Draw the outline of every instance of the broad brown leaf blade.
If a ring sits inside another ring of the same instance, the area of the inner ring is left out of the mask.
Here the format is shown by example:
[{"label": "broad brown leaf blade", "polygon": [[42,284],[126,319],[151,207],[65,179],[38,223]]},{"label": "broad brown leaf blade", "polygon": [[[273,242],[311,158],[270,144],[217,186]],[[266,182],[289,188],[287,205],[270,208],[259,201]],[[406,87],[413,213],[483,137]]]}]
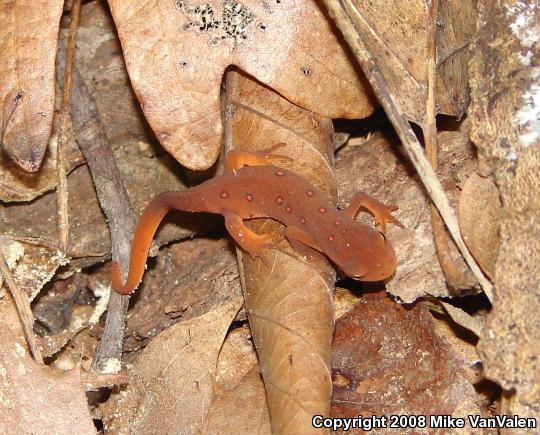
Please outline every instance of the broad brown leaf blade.
[{"label": "broad brown leaf blade", "polygon": [[499,218],[501,206],[498,189],[492,180],[473,173],[466,182],[461,193],[459,203],[459,222],[464,241],[479,264],[489,277],[493,279],[495,275],[495,265],[499,249]]},{"label": "broad brown leaf blade", "polygon": [[0,433],[26,433],[43,434],[47,433],[64,434],[72,433],[89,434],[95,433],[95,429],[88,406],[84,387],[81,380],[79,367],[69,371],[53,370],[46,366],[36,364],[25,349],[25,340],[20,329],[20,322],[11,298],[5,296],[0,302],[0,380],[1,384],[0,417]]},{"label": "broad brown leaf blade", "polygon": [[202,432],[205,434],[230,435],[241,433],[263,435],[271,435],[270,420],[266,400],[266,395],[263,382],[260,374],[258,361],[252,341],[250,329],[246,326],[233,331],[227,336],[219,357],[214,393],[207,418]]},{"label": "broad brown leaf blade", "polygon": [[235,0],[213,1],[206,4],[196,0],[184,1],[163,0],[143,3],[132,1],[110,0],[109,4],[119,33],[131,81],[144,112],[161,143],[182,164],[192,169],[205,169],[213,164],[218,155],[221,137],[220,98],[220,86],[225,69],[230,65],[236,65],[298,105],[329,117],[364,117],[372,112],[373,106],[363,81],[340,43],[328,21],[313,0],[300,0],[293,3],[285,2],[262,3],[251,0],[241,3]]},{"label": "broad brown leaf blade", "polygon": [[[380,293],[366,296],[336,322],[332,368],[334,388],[332,399],[332,416],[337,417],[408,415],[451,415],[466,418],[466,414],[480,414],[479,400],[470,379],[470,370],[459,355],[453,353],[447,341],[438,335],[432,318],[427,308],[420,304],[408,310]],[[391,429],[389,418],[386,429],[377,429],[375,433],[414,433],[404,429]],[[350,433],[365,433],[358,428]],[[451,431],[445,429],[444,433],[464,433]],[[432,430],[428,433],[438,433]]]},{"label": "broad brown leaf blade", "polygon": [[218,356],[228,328],[242,304],[242,297],[234,297],[224,304],[198,317],[176,324],[160,334],[141,352],[134,364],[129,384],[125,391],[113,396],[103,407],[104,422],[110,432],[167,434],[184,432],[197,433],[201,430],[211,400]]},{"label": "broad brown leaf blade", "polygon": [[[281,241],[270,270],[260,262],[251,260],[248,254],[239,253],[244,282],[244,296],[267,394],[273,434],[321,433],[311,426],[311,417],[317,414],[328,415],[331,390],[330,370],[331,346],[333,327],[333,310],[332,291],[335,279],[335,271],[324,261],[308,260],[291,249],[287,242]],[[287,146],[279,150],[294,160],[287,168],[304,176],[334,200],[336,196],[336,185],[330,158],[332,147],[332,127],[330,121],[293,105],[278,95],[237,73],[229,73],[227,80],[227,107],[226,140],[228,147],[250,151],[264,149],[276,143],[285,142]],[[281,226],[273,221],[264,220],[251,226],[258,232],[273,233],[278,241],[283,238]]]},{"label": "broad brown leaf blade", "polygon": [[25,2],[18,0],[3,0],[0,4],[0,70],[2,74],[0,81],[0,144],[16,163],[26,170],[33,172],[38,170],[45,153],[52,126],[54,107],[55,81],[54,82],[55,61],[59,24],[64,2],[59,0],[50,0],[42,2]]},{"label": "broad brown leaf blade", "polygon": [[[368,0],[346,0],[347,10],[360,36],[368,48],[387,83],[392,96],[408,119],[424,125],[427,93],[427,32],[426,27],[429,16],[426,0],[404,1],[394,0],[382,3]],[[438,107],[438,112],[458,116],[463,114],[469,99],[467,76],[468,51],[464,50],[473,34],[475,14],[474,2],[467,0],[462,2],[454,1],[442,2],[438,18],[445,23],[437,28],[437,67],[436,100]]]}]

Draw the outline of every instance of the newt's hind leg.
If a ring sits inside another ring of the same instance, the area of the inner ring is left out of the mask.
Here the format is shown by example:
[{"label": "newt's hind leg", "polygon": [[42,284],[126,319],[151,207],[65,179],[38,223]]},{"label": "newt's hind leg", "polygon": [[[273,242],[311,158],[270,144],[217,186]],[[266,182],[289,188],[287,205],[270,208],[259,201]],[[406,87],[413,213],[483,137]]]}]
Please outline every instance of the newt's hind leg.
[{"label": "newt's hind leg", "polygon": [[229,233],[240,247],[249,254],[252,258],[257,257],[268,267],[270,268],[272,263],[268,251],[276,248],[272,235],[268,234],[259,235],[247,228],[242,220],[241,216],[228,212],[223,213],[225,220],[225,225]]},{"label": "newt's hind leg", "polygon": [[275,151],[285,146],[285,143],[278,143],[272,147],[261,151],[251,152],[232,150],[227,154],[227,159],[226,170],[228,173],[232,172],[236,169],[239,169],[245,166],[268,166],[278,161],[285,162],[292,162],[292,159],[287,156],[279,154],[274,154]]},{"label": "newt's hind leg", "polygon": [[285,232],[285,236],[294,250],[301,255],[302,255],[309,259],[324,259],[324,256],[321,252],[321,250],[311,236],[310,236],[305,232],[293,226],[288,226]]},{"label": "newt's hind leg", "polygon": [[374,217],[376,222],[380,227],[383,234],[386,232],[386,223],[393,223],[401,228],[404,228],[400,221],[391,214],[394,211],[398,209],[398,207],[393,205],[386,205],[374,198],[362,192],[358,192],[353,197],[349,205],[344,212],[354,220],[361,208],[364,208],[370,212]]}]

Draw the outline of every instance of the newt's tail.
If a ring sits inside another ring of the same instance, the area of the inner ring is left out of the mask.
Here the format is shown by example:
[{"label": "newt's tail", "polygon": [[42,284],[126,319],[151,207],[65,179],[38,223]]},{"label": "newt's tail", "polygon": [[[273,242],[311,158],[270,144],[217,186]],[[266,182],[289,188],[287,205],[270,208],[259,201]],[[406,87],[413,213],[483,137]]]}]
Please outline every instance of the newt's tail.
[{"label": "newt's tail", "polygon": [[123,285],[122,273],[118,262],[113,261],[111,267],[111,283],[114,290],[121,294],[128,294],[134,291],[141,281],[145,270],[148,253],[154,236],[162,220],[171,209],[178,209],[186,211],[195,211],[184,205],[188,195],[186,192],[165,192],[157,196],[148,204],[141,217],[137,226],[132,244],[129,271],[126,282]]}]

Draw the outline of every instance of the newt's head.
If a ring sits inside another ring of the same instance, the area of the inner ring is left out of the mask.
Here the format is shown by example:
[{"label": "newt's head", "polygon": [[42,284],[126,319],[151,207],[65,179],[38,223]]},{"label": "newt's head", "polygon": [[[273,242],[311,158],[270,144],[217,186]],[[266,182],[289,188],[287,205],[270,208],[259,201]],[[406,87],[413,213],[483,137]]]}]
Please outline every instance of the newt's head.
[{"label": "newt's head", "polygon": [[397,266],[397,259],[393,248],[389,242],[383,234],[375,229],[364,227],[361,236],[349,239],[348,242],[347,253],[345,261],[338,261],[337,264],[346,275],[356,280],[365,281],[379,281],[387,279],[394,274]]}]

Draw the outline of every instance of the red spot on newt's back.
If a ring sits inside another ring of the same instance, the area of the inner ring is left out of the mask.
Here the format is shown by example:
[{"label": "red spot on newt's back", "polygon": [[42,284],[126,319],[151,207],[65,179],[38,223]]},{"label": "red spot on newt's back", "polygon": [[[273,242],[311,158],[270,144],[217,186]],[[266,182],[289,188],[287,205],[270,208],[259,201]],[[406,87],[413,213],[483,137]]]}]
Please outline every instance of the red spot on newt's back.
[{"label": "red spot on newt's back", "polygon": [[224,199],[228,198],[229,196],[229,195],[227,191],[223,191],[220,193],[220,197]]}]

